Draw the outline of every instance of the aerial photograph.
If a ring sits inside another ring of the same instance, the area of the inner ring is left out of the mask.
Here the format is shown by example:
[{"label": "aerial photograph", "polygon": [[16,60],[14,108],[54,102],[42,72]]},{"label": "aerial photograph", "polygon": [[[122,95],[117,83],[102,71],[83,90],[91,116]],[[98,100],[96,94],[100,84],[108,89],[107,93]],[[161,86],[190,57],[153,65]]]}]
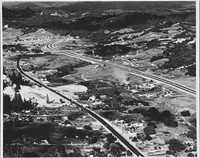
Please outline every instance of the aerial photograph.
[{"label": "aerial photograph", "polygon": [[76,1],[2,1],[1,5],[2,13],[2,50],[1,54],[2,64],[2,89],[1,93],[2,99],[2,153],[1,157],[7,158],[14,157],[199,157],[198,128],[199,113],[197,99],[197,94],[196,47],[197,24],[196,20],[197,10],[197,1]]}]

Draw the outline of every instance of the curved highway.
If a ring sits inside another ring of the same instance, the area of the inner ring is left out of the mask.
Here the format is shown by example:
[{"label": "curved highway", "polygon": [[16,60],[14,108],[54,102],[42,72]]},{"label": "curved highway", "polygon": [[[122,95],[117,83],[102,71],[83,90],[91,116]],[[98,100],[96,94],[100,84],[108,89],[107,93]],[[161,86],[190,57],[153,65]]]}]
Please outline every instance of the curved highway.
[{"label": "curved highway", "polygon": [[[128,72],[134,75],[138,76],[142,78],[145,78],[153,80],[158,81],[172,87],[183,91],[193,95],[196,96],[196,90],[190,88],[172,81],[171,81],[167,79],[144,72],[132,67],[132,68],[127,67],[113,63],[104,61],[102,60],[95,59],[87,56],[87,57],[83,55],[81,57],[80,54],[67,52],[60,49],[59,54],[61,54],[72,57],[73,58],[78,58],[78,59],[93,63],[95,63],[101,65],[107,65],[123,70]],[[60,40],[58,41],[54,41],[50,43],[49,42],[46,46],[49,50],[54,51],[52,50],[57,42],[58,44]]]},{"label": "curved highway", "polygon": [[108,62],[101,60],[96,59],[89,57],[84,56],[80,56],[80,54],[67,52],[65,51],[60,51],[59,54],[61,54],[75,58],[77,58],[81,60],[88,61],[92,63],[95,63],[101,65],[106,65],[126,71],[134,75],[138,76],[142,78],[145,78],[153,80],[158,81],[165,84],[175,88],[179,90],[181,90],[196,96],[196,91],[190,88],[180,84],[174,82],[167,79],[150,74],[146,73],[135,68],[131,68],[120,65],[114,63]]},{"label": "curved highway", "polygon": [[20,65],[20,61],[22,57],[23,56],[19,56],[19,58],[17,62],[17,67],[20,73],[25,76],[29,78],[31,80],[42,86],[47,89],[50,90],[50,91],[55,93],[61,97],[67,100],[81,108],[81,109],[85,111],[92,116],[97,120],[103,124],[108,130],[112,132],[112,134],[116,136],[132,153],[139,157],[143,157],[145,156],[132,145],[120,134],[110,125],[102,118],[99,116],[94,112],[89,109],[84,107],[79,103],[78,102],[67,97],[58,92],[47,86],[38,81],[32,77],[28,75],[21,69]]}]

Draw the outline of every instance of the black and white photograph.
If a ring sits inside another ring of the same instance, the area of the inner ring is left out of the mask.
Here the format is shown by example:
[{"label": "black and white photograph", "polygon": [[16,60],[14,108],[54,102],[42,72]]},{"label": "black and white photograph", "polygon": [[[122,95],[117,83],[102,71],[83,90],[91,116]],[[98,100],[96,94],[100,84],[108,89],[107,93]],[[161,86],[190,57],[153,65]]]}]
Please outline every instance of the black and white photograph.
[{"label": "black and white photograph", "polygon": [[200,157],[199,148],[199,4],[199,0],[175,1],[132,1],[42,1],[5,1],[1,2],[1,124],[1,158],[19,157],[163,157]]}]

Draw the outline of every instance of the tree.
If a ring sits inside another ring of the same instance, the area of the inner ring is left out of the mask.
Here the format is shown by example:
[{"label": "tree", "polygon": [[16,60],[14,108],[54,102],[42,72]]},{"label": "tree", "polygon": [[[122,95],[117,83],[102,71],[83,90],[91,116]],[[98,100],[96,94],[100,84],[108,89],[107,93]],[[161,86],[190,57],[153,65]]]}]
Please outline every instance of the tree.
[{"label": "tree", "polygon": [[23,154],[23,157],[40,157],[37,153],[33,152],[27,152]]},{"label": "tree", "polygon": [[88,94],[84,93],[85,94],[80,94],[79,97],[80,100],[88,100],[90,96]]},{"label": "tree", "polygon": [[93,136],[93,137],[89,139],[88,143],[91,144],[93,144],[97,142],[98,141],[98,137],[97,136]]},{"label": "tree", "polygon": [[183,116],[190,116],[190,113],[187,109],[186,111],[182,111],[181,114]]},{"label": "tree", "polygon": [[68,157],[68,155],[65,150],[65,146],[60,144],[58,144],[57,147],[58,152],[59,152],[61,157]]},{"label": "tree", "polygon": [[39,48],[33,48],[31,51],[38,54],[42,52]]},{"label": "tree", "polygon": [[118,95],[120,95],[120,91],[116,90],[114,90],[114,95],[120,96]]},{"label": "tree", "polygon": [[6,113],[10,113],[12,109],[12,103],[9,95],[5,94],[3,94],[3,112]]},{"label": "tree", "polygon": [[142,133],[137,133],[137,139],[141,139],[143,142],[145,140],[146,136],[144,132],[140,132]]},{"label": "tree", "polygon": [[115,142],[115,145],[116,143],[119,147],[121,152],[122,151],[126,151],[127,150],[123,147],[125,146],[122,146],[119,142]]},{"label": "tree", "polygon": [[5,89],[8,85],[6,82],[3,82],[3,89]]},{"label": "tree", "polygon": [[173,127],[178,127],[178,123],[174,120],[170,119],[168,119],[164,121],[164,123],[166,126]]},{"label": "tree", "polygon": [[175,154],[174,153],[173,151],[169,150],[168,151],[167,149],[166,154],[171,155]]},{"label": "tree", "polygon": [[103,148],[107,149],[108,151],[109,149],[109,145],[111,144],[107,141],[103,146]]},{"label": "tree", "polygon": [[150,135],[146,135],[146,136],[145,140],[149,140],[148,141],[152,140],[152,137]]},{"label": "tree", "polygon": [[20,93],[16,91],[15,94],[15,95],[12,101],[13,106],[13,110],[16,111],[20,111],[21,110],[23,105],[22,106],[23,103],[22,98]]},{"label": "tree", "polygon": [[138,142],[137,137],[134,136],[132,139],[133,142],[137,142],[137,140]]},{"label": "tree", "polygon": [[176,139],[171,139],[169,142],[169,149],[175,152],[179,152],[185,149],[187,147],[185,145],[178,140]]},{"label": "tree", "polygon": [[189,119],[189,121],[195,128],[196,126],[196,120],[197,122],[196,114],[192,114]]},{"label": "tree", "polygon": [[156,124],[152,122],[148,122],[147,125],[147,126],[151,126],[155,128],[157,128]]},{"label": "tree", "polygon": [[153,61],[159,60],[165,57],[162,55],[158,55],[160,56],[153,56],[150,60],[150,62],[155,62]]},{"label": "tree", "polygon": [[132,156],[133,155],[132,152],[131,153],[128,149],[127,152],[127,156]]},{"label": "tree", "polygon": [[154,120],[159,121],[160,119],[160,112],[155,108],[153,107],[148,110],[147,111],[144,115],[146,116],[144,117],[149,117],[153,119],[151,120]]},{"label": "tree", "polygon": [[132,113],[141,113],[143,116],[146,112],[146,109],[142,108],[136,108],[132,110]]},{"label": "tree", "polygon": [[170,127],[178,127],[178,125],[177,121],[173,120],[170,124]]},{"label": "tree", "polygon": [[191,138],[195,140],[197,137],[196,133],[196,129],[194,128],[192,128],[186,135]]},{"label": "tree", "polygon": [[124,121],[128,123],[133,121],[137,121],[138,122],[144,119],[144,117],[140,114],[134,113],[132,114],[128,114],[121,117]]},{"label": "tree", "polygon": [[106,135],[107,141],[110,143],[114,143],[117,139],[110,133]]},{"label": "tree", "polygon": [[105,157],[106,156],[104,152],[101,152],[101,148],[93,147],[93,152],[92,150],[90,154],[94,155],[96,157]]},{"label": "tree", "polygon": [[33,102],[30,100],[25,100],[25,98],[22,104],[22,109],[20,110],[30,110],[36,107],[38,104],[37,102]]},{"label": "tree", "polygon": [[194,76],[196,76],[196,64],[191,65],[193,66],[189,66],[185,69],[187,69],[187,71],[185,75]]},{"label": "tree", "polygon": [[84,125],[84,129],[88,130],[92,130],[92,127],[88,125]]},{"label": "tree", "polygon": [[159,46],[160,42],[159,43],[158,39],[154,39],[148,42],[147,43],[147,47],[152,48]]},{"label": "tree", "polygon": [[194,157],[196,156],[192,153],[190,153],[186,156],[189,157]]},{"label": "tree", "polygon": [[120,148],[116,143],[112,143],[109,145],[109,149],[112,155],[115,156],[120,156],[120,151],[121,153]]},{"label": "tree", "polygon": [[162,112],[161,115],[161,116],[163,120],[168,119],[169,119],[173,116],[172,115],[168,110],[166,110]]},{"label": "tree", "polygon": [[145,134],[145,135],[149,135],[157,133],[156,132],[153,126],[148,126],[143,129],[143,130]]}]

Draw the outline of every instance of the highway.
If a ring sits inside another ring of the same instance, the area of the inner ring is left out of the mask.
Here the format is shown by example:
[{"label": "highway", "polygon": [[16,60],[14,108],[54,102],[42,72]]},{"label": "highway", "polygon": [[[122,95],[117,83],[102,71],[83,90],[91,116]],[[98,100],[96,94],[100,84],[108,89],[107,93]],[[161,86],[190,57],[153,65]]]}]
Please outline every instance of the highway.
[{"label": "highway", "polygon": [[132,67],[132,68],[127,67],[117,64],[113,63],[108,61],[108,62],[101,60],[97,59],[82,55],[76,53],[72,53],[61,50],[58,54],[62,54],[70,57],[77,58],[81,60],[82,60],[96,64],[102,65],[106,65],[123,70],[129,72],[131,74],[138,76],[142,78],[144,78],[160,82],[164,84],[172,87],[177,89],[188,93],[192,95],[196,96],[196,91],[190,88],[180,84],[174,82],[167,79],[150,74],[144,72]]},{"label": "highway", "polygon": [[47,89],[52,92],[69,101],[89,114],[104,125],[104,127],[105,127],[115,136],[130,150],[133,154],[139,157],[144,157],[144,155],[135,147],[131,144],[120,134],[110,125],[101,117],[97,114],[89,109],[84,107],[79,103],[78,102],[67,97],[51,88],[45,85],[39,81],[32,77],[28,75],[22,70],[20,65],[20,61],[23,56],[20,56],[17,62],[17,67],[20,73],[28,78],[33,81]]}]

